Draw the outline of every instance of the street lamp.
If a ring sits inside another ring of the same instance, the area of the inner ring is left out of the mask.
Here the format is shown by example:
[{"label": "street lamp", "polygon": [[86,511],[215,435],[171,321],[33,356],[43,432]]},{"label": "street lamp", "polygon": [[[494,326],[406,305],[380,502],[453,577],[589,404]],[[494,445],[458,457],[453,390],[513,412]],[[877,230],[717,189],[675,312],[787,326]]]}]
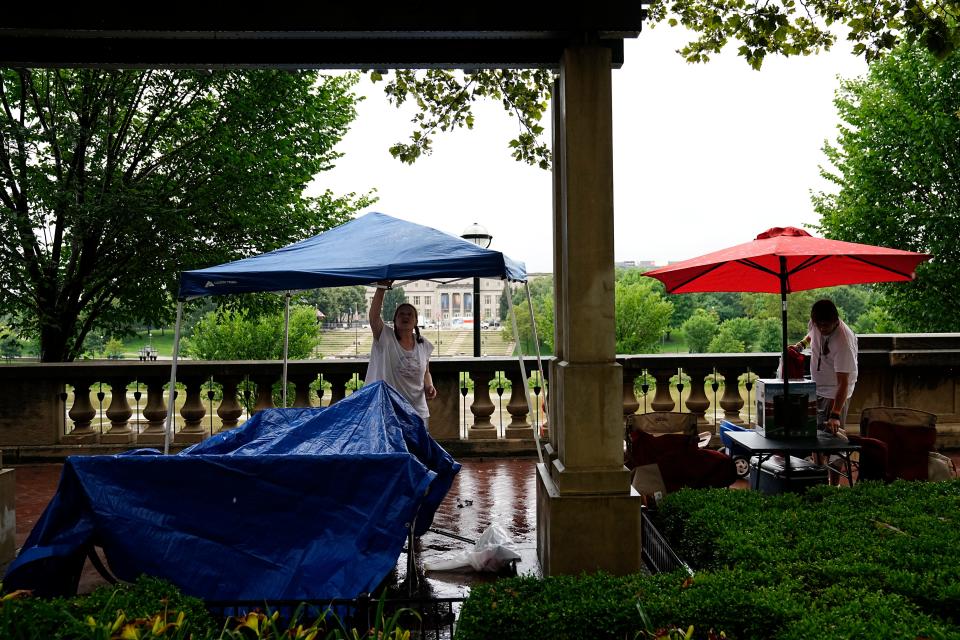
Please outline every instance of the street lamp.
[{"label": "street lamp", "polygon": [[[480,282],[480,278],[476,277],[473,280],[473,301],[474,357],[481,357],[480,317],[479,310]],[[461,237],[485,249],[490,247],[492,241],[492,237],[485,228],[477,223],[473,223],[464,231]]]}]

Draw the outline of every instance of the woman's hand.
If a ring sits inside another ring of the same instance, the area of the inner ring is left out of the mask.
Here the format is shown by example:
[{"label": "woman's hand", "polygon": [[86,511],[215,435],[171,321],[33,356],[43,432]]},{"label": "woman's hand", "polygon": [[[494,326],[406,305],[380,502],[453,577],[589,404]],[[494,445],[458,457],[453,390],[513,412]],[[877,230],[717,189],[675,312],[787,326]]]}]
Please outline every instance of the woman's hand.
[{"label": "woman's hand", "polygon": [[382,280],[377,282],[376,281],[376,286],[380,287],[391,288],[394,281],[395,280]]},{"label": "woman's hand", "polygon": [[425,395],[427,400],[433,400],[437,395],[437,390],[433,385],[428,383],[424,385],[424,389]]}]

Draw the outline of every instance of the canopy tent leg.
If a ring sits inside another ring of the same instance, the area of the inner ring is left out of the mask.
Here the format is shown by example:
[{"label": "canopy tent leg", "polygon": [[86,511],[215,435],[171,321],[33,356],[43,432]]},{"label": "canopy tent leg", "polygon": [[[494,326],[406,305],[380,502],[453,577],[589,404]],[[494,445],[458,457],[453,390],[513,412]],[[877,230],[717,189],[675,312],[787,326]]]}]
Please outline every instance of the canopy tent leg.
[{"label": "canopy tent leg", "polygon": [[[528,415],[533,415],[533,409],[530,399],[530,392],[524,360],[520,342],[516,317],[516,312],[512,302],[512,295],[508,293],[507,297],[509,310],[511,316],[514,336],[517,346],[517,351],[525,397],[528,409]],[[534,428],[534,437],[539,461],[542,465],[544,461],[541,446],[538,428]],[[531,305],[531,324],[535,325]],[[536,331],[534,326],[534,337],[536,342]],[[542,381],[543,372],[541,367],[540,373]],[[529,289],[527,288],[528,302],[529,300]],[[539,363],[539,346],[538,349],[538,365]]]},{"label": "canopy tent leg", "polygon": [[283,363],[282,372],[282,404],[283,408],[287,408],[287,377],[288,359],[289,337],[289,317],[291,293],[286,291],[285,298],[284,329]]},{"label": "canopy tent leg", "polygon": [[164,433],[164,455],[169,454],[169,449],[174,421],[175,402],[176,390],[176,373],[178,358],[182,319],[183,301],[178,299],[175,328],[175,333],[173,347],[171,373],[169,391],[168,408]]}]

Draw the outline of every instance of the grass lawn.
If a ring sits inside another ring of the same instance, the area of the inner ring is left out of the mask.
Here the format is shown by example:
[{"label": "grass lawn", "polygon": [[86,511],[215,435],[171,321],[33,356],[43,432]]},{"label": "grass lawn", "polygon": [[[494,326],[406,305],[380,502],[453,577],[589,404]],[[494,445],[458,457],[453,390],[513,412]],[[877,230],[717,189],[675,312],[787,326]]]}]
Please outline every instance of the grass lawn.
[{"label": "grass lawn", "polygon": [[163,329],[161,335],[161,329],[155,329],[151,331],[152,337],[148,338],[147,331],[139,331],[136,335],[123,339],[124,352],[125,358],[137,358],[139,349],[149,344],[158,350],[158,356],[169,358],[172,354],[174,335],[174,331],[172,327]]}]

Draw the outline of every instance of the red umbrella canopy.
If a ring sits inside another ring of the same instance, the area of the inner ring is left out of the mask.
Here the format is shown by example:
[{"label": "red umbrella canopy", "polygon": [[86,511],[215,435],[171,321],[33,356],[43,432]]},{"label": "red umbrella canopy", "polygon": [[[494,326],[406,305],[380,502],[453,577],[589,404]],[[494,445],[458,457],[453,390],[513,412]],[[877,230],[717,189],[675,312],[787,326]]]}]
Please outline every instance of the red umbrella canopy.
[{"label": "red umbrella canopy", "polygon": [[[662,281],[668,293],[719,292],[745,292],[784,293],[839,285],[912,280],[918,264],[933,257],[927,254],[814,237],[805,231],[794,227],[774,227],[758,235],[756,240],[649,271],[644,274]],[[782,279],[786,285],[785,291],[781,289]]]}]

